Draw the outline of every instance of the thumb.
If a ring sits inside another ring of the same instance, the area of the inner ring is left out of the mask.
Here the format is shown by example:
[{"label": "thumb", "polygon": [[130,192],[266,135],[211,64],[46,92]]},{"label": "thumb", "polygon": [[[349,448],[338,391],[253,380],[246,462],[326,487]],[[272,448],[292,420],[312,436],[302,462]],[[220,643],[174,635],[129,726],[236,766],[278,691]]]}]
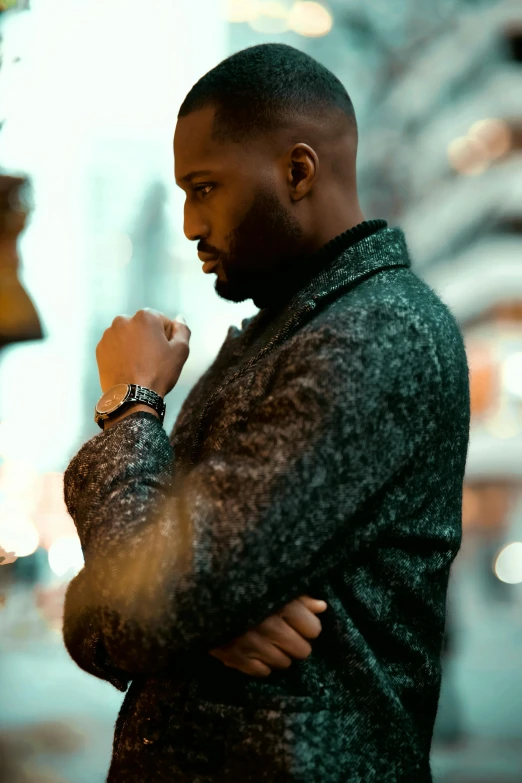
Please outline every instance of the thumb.
[{"label": "thumb", "polygon": [[172,342],[176,337],[176,342],[180,340],[183,342],[189,342],[191,334],[190,330],[183,315],[179,314],[170,322],[171,328],[167,334],[167,338]]}]

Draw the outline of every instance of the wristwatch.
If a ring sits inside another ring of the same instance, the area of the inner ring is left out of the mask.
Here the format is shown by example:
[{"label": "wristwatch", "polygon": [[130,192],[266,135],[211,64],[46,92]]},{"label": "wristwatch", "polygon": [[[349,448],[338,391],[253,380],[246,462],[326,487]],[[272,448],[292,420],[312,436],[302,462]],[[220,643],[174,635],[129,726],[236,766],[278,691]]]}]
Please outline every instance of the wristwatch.
[{"label": "wristwatch", "polygon": [[95,410],[94,421],[104,430],[104,421],[120,413],[134,403],[139,403],[148,405],[154,409],[159,413],[161,422],[163,423],[166,407],[166,405],[161,396],[152,390],[136,384],[126,384],[122,383],[114,386],[102,395],[95,406]]}]

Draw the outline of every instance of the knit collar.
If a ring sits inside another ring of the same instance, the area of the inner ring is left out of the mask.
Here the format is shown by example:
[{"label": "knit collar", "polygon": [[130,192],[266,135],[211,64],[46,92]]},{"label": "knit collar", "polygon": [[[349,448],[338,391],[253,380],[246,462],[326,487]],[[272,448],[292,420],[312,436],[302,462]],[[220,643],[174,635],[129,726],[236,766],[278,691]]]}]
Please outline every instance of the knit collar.
[{"label": "knit collar", "polygon": [[380,219],[376,219],[362,222],[335,237],[313,253],[301,256],[285,266],[281,277],[275,286],[273,280],[267,281],[267,285],[258,290],[253,298],[254,304],[261,309],[272,309],[289,300],[293,295],[307,284],[313,276],[328,269],[342,253],[360,241],[387,227],[387,221]]}]

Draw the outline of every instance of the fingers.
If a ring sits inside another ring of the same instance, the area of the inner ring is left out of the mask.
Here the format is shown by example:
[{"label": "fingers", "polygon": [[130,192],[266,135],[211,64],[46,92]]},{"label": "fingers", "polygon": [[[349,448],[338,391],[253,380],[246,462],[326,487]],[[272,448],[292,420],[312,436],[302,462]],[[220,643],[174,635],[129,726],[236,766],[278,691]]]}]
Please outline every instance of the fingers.
[{"label": "fingers", "polygon": [[[191,335],[191,331],[187,324],[183,315],[179,314],[172,320],[168,316],[153,308],[145,307],[137,311],[134,318],[141,319],[146,319],[158,322],[162,325],[166,336],[170,343],[175,338],[175,343],[189,343]],[[130,320],[128,315],[118,316],[114,321],[123,320]]]},{"label": "fingers", "polygon": [[229,668],[233,668],[248,675],[258,677],[266,677],[270,675],[272,671],[268,666],[257,659],[245,658],[236,662],[232,662],[226,657],[222,656],[219,650],[213,650],[209,653],[223,662],[222,663]]},{"label": "fingers", "polygon": [[259,639],[247,643],[245,634],[232,644],[211,650],[210,654],[218,659],[227,666],[243,672],[252,676],[268,676],[274,668],[288,668],[292,661],[277,649]]},{"label": "fingers", "polygon": [[309,639],[314,639],[318,637],[322,629],[320,619],[301,601],[296,599],[283,607],[278,613],[288,625],[304,638]]},{"label": "fingers", "polygon": [[265,677],[270,675],[272,670],[269,667],[259,660],[255,659],[250,659],[244,668],[240,670],[249,675],[259,677]]},{"label": "fingers", "polygon": [[[272,644],[275,645],[292,658],[302,660],[309,656],[311,652],[311,647],[309,643],[301,632],[294,629],[290,624],[285,621],[285,618],[278,614],[269,617],[254,629]],[[310,612],[310,620],[304,622],[295,620],[296,625],[300,625],[310,636],[317,635],[320,631],[310,629],[311,620],[319,621]]]},{"label": "fingers", "polygon": [[263,621],[257,626],[226,645],[211,650],[210,654],[222,661],[225,665],[252,676],[260,677],[269,675],[273,669],[288,669],[294,659],[303,660],[309,656],[312,650],[311,646],[307,640],[317,638],[322,630],[321,622],[316,614],[323,612],[327,607],[326,602],[304,595],[288,603],[280,610]]},{"label": "fingers", "polygon": [[245,655],[259,660],[272,668],[281,669],[286,669],[291,665],[292,659],[282,650],[271,641],[267,639],[257,630],[253,630],[244,635],[242,642],[242,649]]},{"label": "fingers", "polygon": [[302,595],[304,596],[299,596],[297,600],[301,601],[309,610],[315,613],[319,613],[325,611],[327,607],[327,603],[323,600],[312,598],[306,595]]},{"label": "fingers", "polygon": [[[293,661],[262,632],[259,626],[236,638],[230,643],[214,649],[211,653],[227,665],[237,668],[244,667],[250,660],[255,659],[273,668],[282,669],[288,668]],[[287,626],[286,631],[288,636],[294,632]]]}]

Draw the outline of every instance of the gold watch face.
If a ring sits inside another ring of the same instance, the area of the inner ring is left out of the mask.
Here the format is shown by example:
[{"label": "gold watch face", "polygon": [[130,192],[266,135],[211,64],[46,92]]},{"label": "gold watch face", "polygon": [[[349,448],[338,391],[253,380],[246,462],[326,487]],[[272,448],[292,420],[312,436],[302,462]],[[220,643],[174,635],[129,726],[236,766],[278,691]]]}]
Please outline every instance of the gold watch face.
[{"label": "gold watch face", "polygon": [[117,384],[105,393],[100,399],[96,406],[97,411],[100,413],[108,413],[116,409],[123,401],[127,395],[128,389],[128,384]]}]

